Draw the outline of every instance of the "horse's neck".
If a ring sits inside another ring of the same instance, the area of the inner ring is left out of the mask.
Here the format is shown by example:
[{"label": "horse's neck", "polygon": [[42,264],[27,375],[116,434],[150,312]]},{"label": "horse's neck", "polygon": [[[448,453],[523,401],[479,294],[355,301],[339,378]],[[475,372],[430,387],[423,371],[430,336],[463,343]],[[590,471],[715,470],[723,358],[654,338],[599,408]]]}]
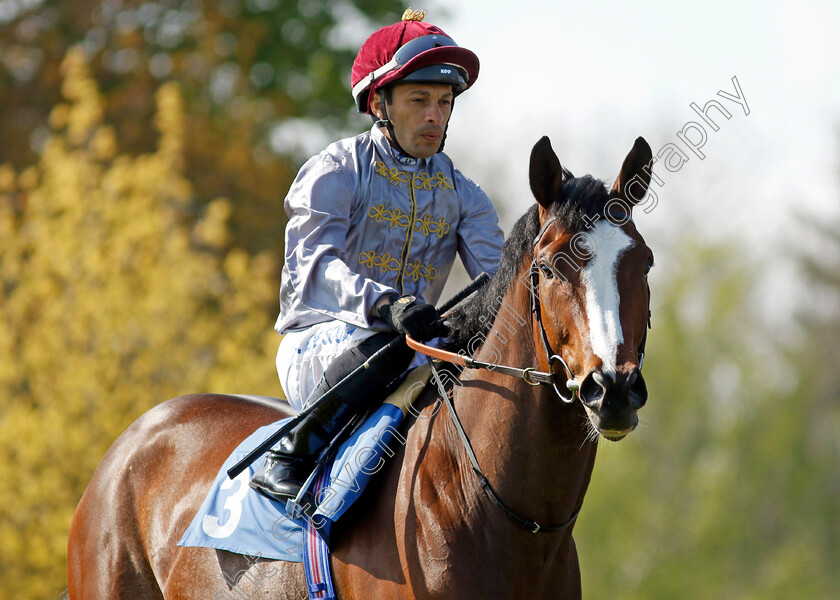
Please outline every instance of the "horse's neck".
[{"label": "horse's neck", "polygon": [[[545,526],[565,522],[579,507],[588,484],[595,456],[596,444],[587,440],[588,422],[580,402],[566,405],[549,386],[530,386],[523,380],[495,372],[480,371],[455,392],[456,409],[471,440],[481,467],[490,482],[506,503]],[[535,343],[540,343],[534,333],[530,312],[530,299],[527,287],[516,280],[498,307],[497,318],[478,357],[485,359],[490,355],[501,364],[519,367],[539,367]],[[461,461],[467,458],[450,420],[448,439],[453,440]],[[475,479],[470,467],[458,470]]]},{"label": "horse's neck", "polygon": [[[588,484],[595,456],[595,444],[587,440],[586,418],[580,403],[566,405],[546,386],[534,387],[521,380],[494,371],[466,371],[454,391],[454,405],[472,444],[481,469],[502,500],[515,511],[545,526],[557,525],[568,520],[579,508]],[[404,490],[404,499],[424,508],[415,514],[418,538],[433,540],[449,539],[451,548],[480,554],[493,564],[504,564],[518,554],[525,556],[537,551],[543,556],[536,564],[549,560],[548,555],[574,555],[570,536],[562,533],[536,536],[518,529],[487,497],[479,484],[461,440],[446,408],[441,407],[434,417],[412,427],[416,442],[408,457],[420,474]],[[519,367],[539,367],[535,351],[527,290],[517,282],[505,297],[498,315],[506,317],[507,326],[497,319],[484,344],[485,350],[495,350],[494,362]],[[521,577],[529,577],[526,568]],[[478,351],[477,358],[487,358]]]},{"label": "horse's neck", "polygon": [[[446,407],[431,404],[412,425],[397,488],[397,548],[405,548],[402,563],[409,572],[423,571],[428,589],[440,591],[441,597],[513,597],[528,588],[533,598],[580,597],[576,555],[569,528],[561,532],[535,535],[516,526],[485,495]],[[566,406],[549,388],[533,386],[495,371],[466,371],[454,392],[454,405],[473,446],[480,467],[500,498],[513,510],[545,527],[564,523],[580,508],[594,462],[595,444],[587,439],[586,418],[580,403]],[[504,328],[497,321],[486,340],[486,348],[494,347],[499,363],[521,367],[538,367],[526,289],[524,294],[507,293],[502,310],[518,325]],[[476,572],[475,562],[486,566]]]}]

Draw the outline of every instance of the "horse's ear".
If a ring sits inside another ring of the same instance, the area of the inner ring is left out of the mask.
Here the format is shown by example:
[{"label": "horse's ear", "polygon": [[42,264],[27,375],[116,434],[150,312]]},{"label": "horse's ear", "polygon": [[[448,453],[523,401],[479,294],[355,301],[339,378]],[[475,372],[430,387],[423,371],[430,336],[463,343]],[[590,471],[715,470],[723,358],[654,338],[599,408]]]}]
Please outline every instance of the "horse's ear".
[{"label": "horse's ear", "polygon": [[559,195],[563,182],[563,170],[560,162],[553,150],[548,136],[544,136],[533,147],[530,159],[529,179],[532,192],[538,202],[546,210]]},{"label": "horse's ear", "polygon": [[652,152],[650,147],[643,137],[638,137],[623,163],[619,174],[612,189],[617,192],[619,197],[634,205],[638,204],[645,196],[651,179],[650,166],[652,158]]}]

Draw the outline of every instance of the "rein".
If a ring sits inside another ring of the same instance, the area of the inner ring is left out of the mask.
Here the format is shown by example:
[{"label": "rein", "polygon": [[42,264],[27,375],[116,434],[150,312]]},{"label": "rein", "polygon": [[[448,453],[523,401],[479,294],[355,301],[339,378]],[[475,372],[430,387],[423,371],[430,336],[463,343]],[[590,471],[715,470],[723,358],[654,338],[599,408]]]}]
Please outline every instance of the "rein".
[{"label": "rein", "polygon": [[508,519],[521,528],[532,533],[553,533],[564,530],[575,521],[580,511],[580,506],[567,521],[555,526],[543,526],[532,519],[519,514],[509,507],[498,495],[481,469],[469,439],[455,410],[454,405],[431,358],[427,356],[434,380],[443,399],[470,460],[473,471],[476,475],[482,488],[492,502]]},{"label": "rein", "polygon": [[[437,388],[446,405],[476,475],[482,488],[490,500],[509,520],[522,529],[534,533],[554,533],[564,530],[576,521],[581,507],[574,511],[570,518],[558,525],[545,526],[514,511],[500,498],[481,469],[467,434],[458,416],[453,403],[432,360],[434,358],[469,368],[484,369],[523,379],[529,385],[550,385],[561,400],[568,404],[574,402],[579,385],[567,364],[560,355],[552,352],[549,340],[542,322],[538,291],[539,279],[539,270],[534,259],[530,269],[531,293],[531,312],[538,325],[549,366],[548,372],[538,370],[532,367],[521,368],[476,360],[463,354],[458,354],[423,344],[406,335],[405,339],[408,346],[412,349],[426,355]],[[558,361],[564,366],[567,376],[566,387],[571,393],[567,396],[563,395],[558,387],[555,373],[551,371],[551,366]]]}]

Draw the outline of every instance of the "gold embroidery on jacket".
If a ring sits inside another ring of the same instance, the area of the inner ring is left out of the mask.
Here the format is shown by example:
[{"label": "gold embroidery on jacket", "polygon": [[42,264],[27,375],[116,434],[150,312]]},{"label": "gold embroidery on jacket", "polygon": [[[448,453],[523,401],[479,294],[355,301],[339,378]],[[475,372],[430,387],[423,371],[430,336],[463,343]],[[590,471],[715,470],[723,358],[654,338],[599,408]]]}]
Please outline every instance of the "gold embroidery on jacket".
[{"label": "gold embroidery on jacket", "polygon": [[428,265],[422,265],[419,259],[416,259],[407,265],[406,274],[415,282],[422,278],[426,279],[429,283],[437,277],[437,271],[435,267],[430,264]]},{"label": "gold embroidery on jacket", "polygon": [[[454,189],[453,181],[442,172],[438,172],[432,176],[425,172],[411,174],[412,185],[416,189],[422,189],[429,191],[436,188],[445,189]],[[409,180],[409,174],[396,168],[388,168],[384,162],[378,161],[375,164],[375,172],[380,175],[388,179],[392,185],[408,184]]]},{"label": "gold embroidery on jacket", "polygon": [[432,215],[426,214],[420,219],[416,219],[414,225],[415,231],[419,231],[427,236],[432,234],[436,235],[440,238],[442,238],[449,232],[450,226],[445,220],[444,217],[440,217],[438,220],[434,221]]},{"label": "gold embroidery on jacket", "polygon": [[375,164],[375,172],[380,175],[389,179],[390,183],[393,185],[398,185],[401,183],[408,183],[408,175],[407,173],[396,168],[388,168],[384,162],[378,161]]},{"label": "gold embroidery on jacket", "polygon": [[[401,266],[400,261],[388,252],[378,256],[375,251],[364,251],[359,254],[359,260],[362,265],[372,268],[378,268],[383,272],[398,272]],[[406,265],[405,274],[415,282],[422,278],[430,282],[437,277],[437,269],[431,264],[423,265],[419,259],[415,259]]]},{"label": "gold embroidery on jacket", "polygon": [[411,214],[407,215],[397,208],[389,210],[382,204],[371,207],[368,212],[368,217],[378,222],[387,221],[392,228],[406,228],[407,234],[399,260],[386,253],[380,256],[371,251],[360,253],[359,260],[364,266],[380,268],[383,272],[398,271],[396,287],[405,294],[403,278],[407,276],[416,282],[422,278],[430,282],[437,277],[437,270],[432,264],[422,265],[419,259],[408,261],[413,233],[417,231],[427,236],[436,234],[440,239],[449,232],[450,226],[442,216],[436,220],[429,214],[417,219],[416,208],[415,190],[454,189],[453,181],[441,171],[432,176],[425,172],[409,174],[396,168],[388,168],[384,162],[376,161],[375,172],[389,180],[392,185],[408,184],[408,190],[411,201]]},{"label": "gold embroidery on jacket", "polygon": [[[386,209],[382,203],[375,206],[371,206],[368,212],[368,217],[377,222],[385,221],[390,224],[390,228],[407,228],[410,220],[410,216],[404,213],[398,208],[391,210]],[[414,231],[419,232],[426,236],[435,235],[439,238],[443,238],[450,230],[450,225],[446,222],[444,217],[440,217],[435,220],[430,214],[426,214],[419,218],[415,219],[414,226]]]},{"label": "gold embroidery on jacket", "polygon": [[419,173],[415,173],[412,178],[413,184],[416,189],[423,189],[428,191],[434,188],[450,189],[454,189],[454,187],[451,179],[445,176],[442,172],[437,172],[434,176],[430,176],[428,173],[423,172]]},{"label": "gold embroidery on jacket", "polygon": [[368,212],[368,217],[378,222],[382,222],[384,220],[389,223],[391,228],[395,228],[399,227],[404,228],[408,227],[410,219],[409,215],[405,214],[398,208],[391,210],[386,209],[382,203],[375,206],[371,206]]},{"label": "gold embroidery on jacket", "polygon": [[377,255],[374,251],[364,251],[359,254],[359,260],[362,265],[372,268],[377,267],[383,272],[396,272],[400,270],[401,264],[399,259],[387,252],[381,255]]}]

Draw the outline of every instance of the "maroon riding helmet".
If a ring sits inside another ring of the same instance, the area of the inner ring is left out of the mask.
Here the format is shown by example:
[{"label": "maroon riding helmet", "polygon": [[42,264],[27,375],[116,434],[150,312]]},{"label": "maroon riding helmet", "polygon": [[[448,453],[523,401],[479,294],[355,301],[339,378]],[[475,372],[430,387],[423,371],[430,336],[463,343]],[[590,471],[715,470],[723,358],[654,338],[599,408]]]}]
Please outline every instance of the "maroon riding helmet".
[{"label": "maroon riding helmet", "polygon": [[[472,51],[458,46],[444,31],[433,25],[417,20],[418,15],[406,12],[402,21],[382,28],[373,33],[362,46],[354,62],[351,74],[352,92],[358,111],[376,116],[371,112],[371,96],[398,81],[414,81],[428,83],[452,84],[454,97],[473,85],[479,73],[479,59]],[[395,141],[383,98],[383,109],[386,117],[377,122],[389,128]]]}]

